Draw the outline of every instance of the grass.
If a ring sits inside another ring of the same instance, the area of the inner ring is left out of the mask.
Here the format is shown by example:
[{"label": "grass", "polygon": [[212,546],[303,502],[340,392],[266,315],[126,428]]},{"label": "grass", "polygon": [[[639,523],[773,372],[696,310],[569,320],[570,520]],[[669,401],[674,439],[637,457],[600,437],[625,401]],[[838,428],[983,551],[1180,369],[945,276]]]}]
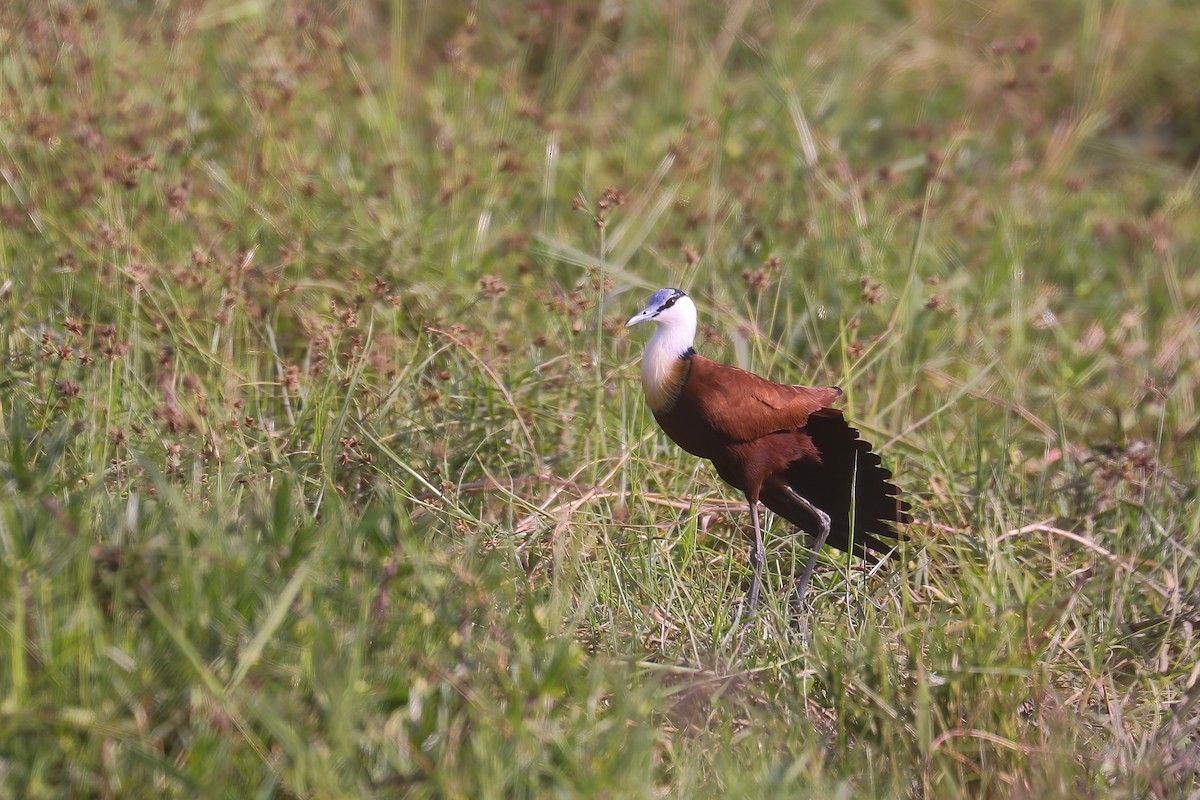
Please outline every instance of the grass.
[{"label": "grass", "polygon": [[[990,10],[948,2],[784,5],[651,2],[520,5],[378,2],[332,10],[317,2],[11,3],[0,12],[0,584],[0,797],[1083,796],[1198,796],[1197,483],[1198,294],[1196,12],[1188,3],[1012,2]],[[883,452],[917,511],[906,544],[877,571],[830,552],[822,561],[801,630],[786,620],[788,583],[808,551],[771,520],[765,609],[749,630],[734,624],[748,575],[741,498],[657,431],[635,380],[641,341],[620,326],[659,285],[686,287],[703,313],[702,351],[783,380],[836,383],[847,389],[846,413]]]}]

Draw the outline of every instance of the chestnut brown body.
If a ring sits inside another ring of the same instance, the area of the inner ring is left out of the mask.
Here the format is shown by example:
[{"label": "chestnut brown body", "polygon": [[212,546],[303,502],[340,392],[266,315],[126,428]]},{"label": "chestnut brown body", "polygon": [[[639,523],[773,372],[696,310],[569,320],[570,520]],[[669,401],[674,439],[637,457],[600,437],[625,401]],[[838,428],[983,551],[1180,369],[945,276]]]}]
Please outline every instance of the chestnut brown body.
[{"label": "chestnut brown body", "polygon": [[647,307],[628,321],[628,327],[650,320],[658,326],[643,354],[641,380],[648,404],[661,428],[685,451],[712,461],[719,475],[746,495],[753,525],[754,547],[750,554],[754,570],[746,607],[755,608],[759,598],[765,551],[758,512],[759,502],[799,527],[817,535],[813,553],[795,587],[794,604],[801,607],[820,549],[825,543],[871,560],[890,549],[880,538],[900,538],[897,526],[910,521],[908,504],[900,500],[890,472],[833,405],[843,394],[838,388],[778,384],[741,369],[717,363],[696,354],[692,347],[697,325],[696,307],[684,292],[670,287],[654,293]]},{"label": "chestnut brown body", "polygon": [[802,529],[815,533],[818,520],[780,488],[784,484],[829,515],[831,528],[826,544],[871,559],[872,551],[883,554],[890,548],[877,537],[897,537],[893,525],[909,521],[908,504],[897,499],[898,488],[890,482],[891,475],[869,445],[832,405],[843,395],[839,388],[779,385],[749,372],[695,355],[681,356],[674,379],[679,382],[672,406],[651,411],[666,434],[687,452],[712,461],[720,477],[743,492],[750,503],[760,502]]}]

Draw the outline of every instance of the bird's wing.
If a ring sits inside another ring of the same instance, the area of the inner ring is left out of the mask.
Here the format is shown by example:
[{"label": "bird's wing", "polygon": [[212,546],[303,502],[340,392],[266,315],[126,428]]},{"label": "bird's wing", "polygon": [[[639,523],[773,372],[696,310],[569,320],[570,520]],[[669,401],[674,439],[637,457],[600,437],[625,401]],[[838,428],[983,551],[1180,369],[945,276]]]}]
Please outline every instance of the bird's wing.
[{"label": "bird's wing", "polygon": [[812,413],[805,426],[805,436],[819,454],[819,459],[797,459],[764,486],[761,498],[764,505],[810,533],[816,529],[817,521],[808,509],[795,502],[783,486],[787,486],[829,515],[832,525],[826,545],[862,556],[873,562],[893,547],[887,540],[906,538],[900,527],[912,521],[909,503],[900,498],[890,470],[883,466],[880,457],[846,420],[840,410],[827,408]]},{"label": "bird's wing", "polygon": [[812,412],[827,407],[841,397],[842,391],[835,387],[814,387],[778,384],[744,370],[694,355],[684,394],[700,420],[730,442],[751,441],[774,432],[803,426]]}]

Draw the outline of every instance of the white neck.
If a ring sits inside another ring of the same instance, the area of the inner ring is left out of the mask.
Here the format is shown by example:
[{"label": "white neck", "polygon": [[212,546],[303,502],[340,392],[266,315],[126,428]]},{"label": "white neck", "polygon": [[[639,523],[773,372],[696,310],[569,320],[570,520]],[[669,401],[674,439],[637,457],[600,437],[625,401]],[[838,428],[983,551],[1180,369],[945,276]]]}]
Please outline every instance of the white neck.
[{"label": "white neck", "polygon": [[696,332],[697,322],[694,306],[688,298],[682,298],[671,311],[670,317],[657,320],[657,326],[645,349],[642,362],[641,382],[651,408],[660,410],[670,403],[672,390],[672,379],[680,358],[693,346]]}]

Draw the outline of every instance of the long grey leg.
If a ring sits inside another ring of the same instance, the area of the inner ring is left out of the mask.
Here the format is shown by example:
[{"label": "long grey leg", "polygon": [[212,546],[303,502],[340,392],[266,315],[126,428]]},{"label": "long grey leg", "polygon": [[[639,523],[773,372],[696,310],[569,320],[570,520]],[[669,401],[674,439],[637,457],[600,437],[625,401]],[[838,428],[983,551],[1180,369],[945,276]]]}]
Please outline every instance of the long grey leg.
[{"label": "long grey leg", "polygon": [[747,606],[749,611],[753,611],[757,607],[761,586],[761,581],[765,559],[765,548],[759,518],[757,501],[749,503],[754,531],[754,546],[750,555],[751,564],[753,568],[753,576],[747,599]]},{"label": "long grey leg", "polygon": [[785,484],[781,484],[781,488],[788,494],[793,501],[800,505],[817,518],[819,526],[817,538],[813,551],[800,578],[794,588],[793,603],[798,611],[802,609],[806,592],[817,562],[819,554],[830,532],[831,524],[830,516],[800,495],[791,487]]}]

